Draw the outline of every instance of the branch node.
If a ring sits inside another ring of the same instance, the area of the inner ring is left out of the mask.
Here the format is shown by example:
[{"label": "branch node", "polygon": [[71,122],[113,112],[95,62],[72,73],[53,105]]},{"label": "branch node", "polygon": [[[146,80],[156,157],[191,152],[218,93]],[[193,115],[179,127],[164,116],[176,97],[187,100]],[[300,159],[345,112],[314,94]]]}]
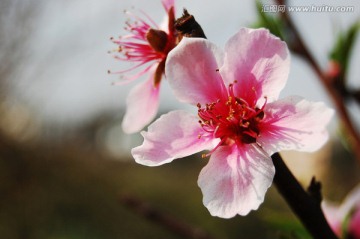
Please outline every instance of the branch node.
[{"label": "branch node", "polygon": [[316,180],[315,176],[313,176],[309,185],[307,189],[307,191],[312,198],[313,198],[320,204],[322,200],[321,187],[321,182]]}]

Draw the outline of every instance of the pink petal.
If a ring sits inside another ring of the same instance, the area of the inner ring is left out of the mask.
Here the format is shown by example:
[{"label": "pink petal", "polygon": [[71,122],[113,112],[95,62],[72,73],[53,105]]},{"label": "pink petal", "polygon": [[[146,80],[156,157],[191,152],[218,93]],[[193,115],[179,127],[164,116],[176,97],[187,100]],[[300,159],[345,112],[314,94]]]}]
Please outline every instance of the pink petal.
[{"label": "pink petal", "polygon": [[350,229],[349,230],[354,238],[356,239],[360,239],[360,208],[358,207],[353,215],[351,219],[350,225]]},{"label": "pink petal", "polygon": [[342,219],[343,221],[349,213],[352,213],[351,220],[349,227],[349,231],[355,239],[360,239],[360,185],[359,185],[354,189],[353,189],[345,199],[343,203],[340,208],[340,210],[343,216]]},{"label": "pink petal", "polygon": [[160,83],[156,88],[153,84],[154,78],[154,74],[153,69],[150,73],[150,76],[148,80],[134,87],[130,92],[127,98],[127,106],[126,113],[123,120],[122,125],[124,132],[128,134],[138,132],[142,129],[154,119],[158,110],[159,100],[159,93]]},{"label": "pink petal", "polygon": [[203,130],[198,122],[198,117],[184,111],[173,111],[163,115],[148,127],[148,132],[142,132],[144,139],[143,144],[131,150],[132,154],[136,162],[148,166],[156,166],[171,162],[175,159],[187,156],[213,147],[213,141],[205,137],[198,138],[198,135],[203,132]]},{"label": "pink petal", "polygon": [[284,88],[288,75],[290,67],[290,57],[286,43],[282,41],[277,37],[271,34],[265,29],[255,29],[242,28],[237,34],[230,38],[225,47],[225,57],[224,66],[220,70],[226,83],[231,83],[236,79],[238,83],[235,86],[235,91],[237,96],[247,100],[250,103],[255,103],[257,99],[261,100],[260,106],[264,100],[264,96],[268,96],[268,102],[272,102],[278,98],[280,91]]},{"label": "pink petal", "polygon": [[195,105],[199,103],[203,104],[213,102],[226,96],[226,89],[219,73],[217,70],[222,64],[222,52],[213,44],[205,39],[197,38],[183,38],[179,45],[169,53],[166,63],[166,75],[170,85],[173,90],[176,97],[181,101]]},{"label": "pink petal", "polygon": [[172,0],[162,0],[162,3],[167,13],[169,11],[172,6],[173,8],[175,4],[174,2],[176,1]]},{"label": "pink petal", "polygon": [[[165,10],[167,14],[166,14],[161,22],[160,27],[160,29],[164,31],[169,34],[173,34],[174,29],[173,22],[175,21],[174,17],[175,19],[174,13],[175,15],[175,4],[174,0],[162,0],[162,3]],[[169,10],[173,7],[172,11]]]},{"label": "pink petal", "polygon": [[291,96],[284,99],[271,103],[267,104],[264,110],[266,116],[259,126],[260,130],[260,134],[257,141],[269,155],[284,150],[294,150],[311,152],[320,148],[328,139],[328,134],[326,127],[333,115],[334,111],[321,102],[313,102],[307,101],[300,97],[295,96]]},{"label": "pink petal", "polygon": [[265,194],[267,190],[271,185],[275,170],[270,157],[259,148],[253,145],[247,145],[240,149],[234,146],[221,146],[212,154],[209,162],[202,170],[199,176],[198,184],[202,191],[204,197],[203,202],[213,216],[225,218],[229,218],[233,217],[237,214],[246,215],[252,210],[257,209],[264,199]]},{"label": "pink petal", "polygon": [[342,228],[345,219],[350,215],[350,220],[349,225],[348,232],[353,237],[351,238],[360,239],[360,185],[358,185],[345,199],[341,206],[335,206],[325,201],[321,205],[325,216],[329,224],[334,231],[338,236],[341,236]]},{"label": "pink petal", "polygon": [[343,213],[347,213],[351,210],[357,207],[360,211],[360,185],[359,185],[349,193],[345,199],[341,207],[341,211],[345,212]]},{"label": "pink petal", "polygon": [[340,235],[341,233],[341,227],[343,216],[340,212],[338,206],[328,203],[330,202],[323,201],[321,205],[324,215],[328,223],[331,228],[336,234],[336,235]]}]

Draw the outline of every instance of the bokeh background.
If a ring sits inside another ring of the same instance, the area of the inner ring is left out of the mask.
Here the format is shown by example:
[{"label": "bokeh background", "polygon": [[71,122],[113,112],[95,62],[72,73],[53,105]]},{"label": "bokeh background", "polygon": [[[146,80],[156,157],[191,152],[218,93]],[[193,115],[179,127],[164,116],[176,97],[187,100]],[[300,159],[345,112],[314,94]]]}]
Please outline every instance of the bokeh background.
[{"label": "bokeh background", "polygon": [[[198,174],[207,161],[197,155],[176,161],[171,164],[156,168],[147,168],[133,163],[129,149],[142,143],[139,134],[125,135],[121,129],[121,121],[124,114],[126,95],[134,85],[112,86],[121,76],[106,72],[124,69],[128,66],[116,60],[107,52],[116,48],[109,38],[127,34],[123,27],[128,17],[123,10],[135,11],[142,9],[157,22],[161,22],[165,16],[160,0],[46,0],[0,0],[0,238],[54,239],[67,238],[73,239],[140,238],[185,238],[170,231],[160,223],[149,220],[125,203],[124,198],[131,198],[156,211],[209,233],[215,238],[310,238],[274,188],[270,188],[263,206],[245,217],[238,217],[228,220],[211,217],[202,203],[202,195],[196,184]],[[330,126],[331,140],[320,151],[313,154],[286,152],[283,155],[290,168],[304,185],[308,184],[313,174],[322,181],[325,200],[341,201],[350,189],[360,182],[360,167],[348,149],[338,121],[335,117]],[[338,34],[360,19],[360,2],[356,0],[332,1],[319,0],[307,1],[293,0],[286,4],[294,6],[354,6],[354,12],[339,13],[319,12],[314,13],[298,12],[291,14],[306,43],[323,69],[328,66],[328,57]],[[259,19],[254,0],[239,1],[233,0],[211,1],[176,0],[176,16],[180,16],[184,6],[198,20],[210,40],[222,46],[240,27],[253,25]],[[308,64],[293,54],[291,72],[282,96],[294,94],[303,96],[311,100],[321,100],[331,106],[331,101]],[[360,87],[360,39],[358,35],[355,42],[348,75],[348,80],[353,87]],[[177,103],[165,81],[161,93],[160,113],[185,106]],[[359,105],[349,104],[354,122],[360,122]],[[269,0],[264,0],[261,4],[274,4]]]}]

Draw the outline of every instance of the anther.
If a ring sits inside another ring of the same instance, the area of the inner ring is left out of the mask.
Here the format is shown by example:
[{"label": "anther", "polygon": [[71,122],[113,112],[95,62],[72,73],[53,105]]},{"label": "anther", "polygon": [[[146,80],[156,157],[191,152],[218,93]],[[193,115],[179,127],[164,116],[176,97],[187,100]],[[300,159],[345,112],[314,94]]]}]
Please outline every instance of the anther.
[{"label": "anther", "polygon": [[230,97],[229,95],[228,101],[226,103],[227,106],[231,105],[232,99],[231,95]]},{"label": "anther", "polygon": [[247,121],[244,123],[240,122],[240,126],[243,127],[248,128],[250,124],[251,123]]}]

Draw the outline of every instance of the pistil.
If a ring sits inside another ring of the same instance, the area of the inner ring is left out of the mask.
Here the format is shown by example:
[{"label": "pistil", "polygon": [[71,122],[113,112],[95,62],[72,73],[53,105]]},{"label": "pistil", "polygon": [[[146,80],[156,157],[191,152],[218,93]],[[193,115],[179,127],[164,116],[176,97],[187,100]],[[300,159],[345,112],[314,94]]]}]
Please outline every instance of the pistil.
[{"label": "pistil", "polygon": [[197,105],[198,109],[199,122],[205,133],[199,135],[198,138],[209,136],[217,138],[220,138],[220,143],[210,153],[205,155],[206,157],[210,154],[219,146],[225,144],[250,144],[255,143],[260,133],[259,124],[265,117],[264,108],[267,101],[265,97],[265,102],[261,108],[251,106],[246,100],[239,97],[234,94],[233,84],[230,84],[228,89],[229,95],[226,100],[219,100],[207,104],[203,108],[200,103]]}]

